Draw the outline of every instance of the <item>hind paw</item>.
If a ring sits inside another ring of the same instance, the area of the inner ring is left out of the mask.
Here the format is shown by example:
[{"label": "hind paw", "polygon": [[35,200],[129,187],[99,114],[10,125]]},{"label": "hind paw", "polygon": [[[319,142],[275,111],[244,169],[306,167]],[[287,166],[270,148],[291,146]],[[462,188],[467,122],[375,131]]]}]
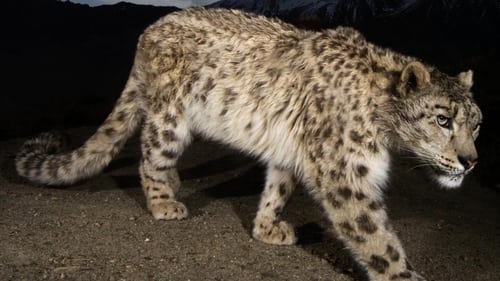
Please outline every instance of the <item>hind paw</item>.
[{"label": "hind paw", "polygon": [[151,205],[150,209],[155,219],[160,220],[174,220],[172,219],[182,220],[188,216],[188,211],[186,207],[183,203],[176,201],[165,201]]}]

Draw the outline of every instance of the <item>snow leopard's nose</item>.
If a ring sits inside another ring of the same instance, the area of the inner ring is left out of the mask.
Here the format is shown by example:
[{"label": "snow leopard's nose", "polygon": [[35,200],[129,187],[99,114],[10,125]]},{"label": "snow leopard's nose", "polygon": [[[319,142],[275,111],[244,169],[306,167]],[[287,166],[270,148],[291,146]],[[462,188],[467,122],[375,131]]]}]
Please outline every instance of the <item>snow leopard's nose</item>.
[{"label": "snow leopard's nose", "polygon": [[458,158],[459,161],[466,171],[472,169],[477,163],[477,157],[467,156],[463,156],[459,155]]}]

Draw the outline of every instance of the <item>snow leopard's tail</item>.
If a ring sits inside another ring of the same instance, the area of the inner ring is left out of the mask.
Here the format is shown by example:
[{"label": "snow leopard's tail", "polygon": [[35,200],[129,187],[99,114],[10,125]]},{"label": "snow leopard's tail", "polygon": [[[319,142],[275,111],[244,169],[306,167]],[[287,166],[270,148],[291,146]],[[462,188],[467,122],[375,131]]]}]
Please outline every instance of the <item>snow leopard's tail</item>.
[{"label": "snow leopard's tail", "polygon": [[82,179],[88,178],[102,171],[123,146],[128,138],[133,134],[143,119],[143,114],[137,99],[143,89],[139,75],[134,67],[125,88],[117,102],[113,110],[104,122],[98,129],[81,147],[69,152],[61,152],[63,142],[63,138],[53,133],[43,133],[37,137],[26,141],[22,146],[16,156],[15,163],[17,171],[20,175],[32,181],[45,184],[53,185],[70,184]]}]

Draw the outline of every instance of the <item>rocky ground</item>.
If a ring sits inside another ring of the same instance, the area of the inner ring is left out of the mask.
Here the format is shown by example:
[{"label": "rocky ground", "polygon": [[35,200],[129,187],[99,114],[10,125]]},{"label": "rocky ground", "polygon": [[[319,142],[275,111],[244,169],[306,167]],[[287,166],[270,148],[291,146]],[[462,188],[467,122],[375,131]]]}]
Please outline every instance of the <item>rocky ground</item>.
[{"label": "rocky ground", "polygon": [[[295,224],[300,238],[297,246],[272,246],[251,239],[251,227],[263,181],[263,168],[253,160],[215,144],[197,140],[185,154],[180,164],[180,170],[183,186],[180,196],[190,210],[189,218],[182,221],[155,221],[145,208],[145,200],[140,189],[137,167],[139,152],[137,139],[131,140],[125,149],[102,175],[67,188],[49,188],[29,183],[17,176],[13,164],[14,153],[24,139],[14,138],[0,142],[0,280],[266,280],[364,280],[362,272],[357,268],[340,242],[334,239],[318,206],[303,189],[297,189],[284,215],[286,219]],[[414,266],[431,281],[499,281],[500,274],[500,193],[492,187],[481,185],[473,174],[461,189],[449,191],[441,190],[426,178],[423,172],[415,169],[403,159],[394,162],[395,169],[387,194],[390,217]],[[79,128],[68,131],[76,144],[89,136],[95,128]]]}]

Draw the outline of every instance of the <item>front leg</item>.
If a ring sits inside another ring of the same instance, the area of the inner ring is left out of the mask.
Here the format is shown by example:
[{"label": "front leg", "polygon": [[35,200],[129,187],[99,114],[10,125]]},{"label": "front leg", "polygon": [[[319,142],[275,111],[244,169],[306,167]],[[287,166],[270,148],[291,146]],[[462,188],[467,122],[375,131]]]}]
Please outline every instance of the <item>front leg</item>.
[{"label": "front leg", "polygon": [[[365,192],[359,188],[355,190],[348,186],[325,188],[318,195],[329,219],[334,226],[334,230],[338,236],[352,252],[355,258],[366,270],[371,281],[386,281],[399,280],[424,281],[425,279],[413,271],[407,261],[405,253],[401,244],[388,221],[384,204],[377,195],[370,196],[370,192]],[[365,190],[373,190],[371,186],[367,186]]]},{"label": "front leg", "polygon": [[297,240],[293,226],[287,222],[281,220],[280,215],[283,209],[294,189],[295,185],[293,176],[291,172],[269,164],[267,172],[265,187],[262,193],[258,211],[254,222],[253,237],[258,240],[271,244],[288,245],[296,243]]}]

